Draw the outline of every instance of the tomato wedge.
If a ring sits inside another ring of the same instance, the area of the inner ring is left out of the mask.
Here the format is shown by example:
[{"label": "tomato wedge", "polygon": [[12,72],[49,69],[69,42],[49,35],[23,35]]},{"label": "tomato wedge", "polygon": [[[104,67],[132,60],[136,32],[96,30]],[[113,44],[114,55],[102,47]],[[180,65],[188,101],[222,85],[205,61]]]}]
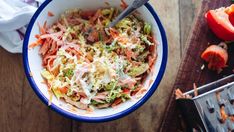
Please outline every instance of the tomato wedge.
[{"label": "tomato wedge", "polygon": [[210,28],[216,35],[219,38],[226,41],[233,41],[234,39],[234,5],[229,6],[231,7],[224,8],[224,7],[214,10],[210,10],[205,14],[207,21],[208,25]]},{"label": "tomato wedge", "polygon": [[225,43],[221,43],[218,45],[212,45],[210,46],[202,53],[201,58],[205,60],[207,63],[208,61],[208,68],[212,70],[220,70],[225,67],[226,67],[226,62],[227,64],[228,58],[227,47]]}]

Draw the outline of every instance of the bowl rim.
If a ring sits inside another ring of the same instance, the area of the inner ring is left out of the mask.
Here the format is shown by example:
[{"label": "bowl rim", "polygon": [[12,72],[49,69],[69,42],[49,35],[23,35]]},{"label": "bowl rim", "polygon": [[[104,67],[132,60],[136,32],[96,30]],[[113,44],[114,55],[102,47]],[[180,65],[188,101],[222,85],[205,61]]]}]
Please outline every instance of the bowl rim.
[{"label": "bowl rim", "polygon": [[[154,18],[157,25],[158,25],[162,40],[162,50],[163,48],[162,55],[162,60],[158,75],[146,94],[132,106],[118,113],[111,115],[107,116],[93,117],[81,116],[64,110],[56,105],[52,103],[49,107],[53,110],[62,115],[71,119],[73,119],[79,121],[95,123],[100,122],[105,122],[118,119],[127,115],[131,113],[137,109],[141,106],[151,97],[158,87],[164,75],[167,63],[168,53],[168,47],[166,34],[160,19],[155,11],[152,6],[148,3],[147,2],[144,6],[146,7]],[[36,84],[33,78],[30,74],[30,69],[28,61],[28,44],[32,28],[36,20],[39,15],[43,10],[52,0],[46,0],[38,9],[33,16],[28,26],[25,36],[23,44],[23,62],[25,73],[30,85],[36,94],[40,99],[41,101],[47,105],[48,105],[48,100],[40,90]]]}]

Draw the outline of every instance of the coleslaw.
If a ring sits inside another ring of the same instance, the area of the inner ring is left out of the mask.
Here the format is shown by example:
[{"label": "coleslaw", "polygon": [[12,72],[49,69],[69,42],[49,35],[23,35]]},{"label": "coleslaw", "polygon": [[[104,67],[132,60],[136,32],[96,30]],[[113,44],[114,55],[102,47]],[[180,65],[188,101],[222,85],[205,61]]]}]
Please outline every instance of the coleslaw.
[{"label": "coleslaw", "polygon": [[[101,108],[113,107],[132,98],[139,93],[143,94],[146,90],[142,84],[157,58],[156,48],[157,48],[156,42],[152,34],[152,28],[150,24],[138,18],[136,14],[133,14],[119,22],[114,28],[107,28],[108,24],[119,14],[119,10],[115,8],[105,8],[92,11],[86,11],[78,9],[69,10],[62,14],[60,18],[52,26],[47,26],[46,21],[42,27],[39,23],[40,34],[36,35],[37,41],[29,45],[29,48],[40,46],[39,52],[42,58],[44,69],[40,72],[48,87],[48,90],[54,94],[58,100],[60,99],[80,109]],[[51,17],[55,15],[50,12]]]}]

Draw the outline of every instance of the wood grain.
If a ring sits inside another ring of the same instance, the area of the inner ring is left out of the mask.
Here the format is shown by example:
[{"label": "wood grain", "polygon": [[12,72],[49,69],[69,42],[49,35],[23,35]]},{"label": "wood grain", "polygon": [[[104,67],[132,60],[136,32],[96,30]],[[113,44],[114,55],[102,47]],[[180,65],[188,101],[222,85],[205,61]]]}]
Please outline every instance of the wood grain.
[{"label": "wood grain", "polygon": [[49,121],[48,108],[43,104],[42,103],[33,91],[31,87],[29,85],[26,79],[26,77],[24,81],[24,85],[22,88],[23,93],[22,104],[22,131],[28,132],[35,131],[49,131]]},{"label": "wood grain", "polygon": [[180,7],[179,13],[180,33],[180,37],[181,53],[181,57],[183,56],[183,52],[184,52],[186,46],[186,42],[188,38],[188,34],[189,34],[191,29],[194,22],[194,18],[196,15],[202,2],[201,0],[179,0],[179,9]]},{"label": "wood grain", "polygon": [[22,96],[22,92],[21,88],[23,85],[24,74],[22,69],[22,60],[20,56],[15,54],[15,55],[8,53],[4,50],[0,48],[0,77],[0,85],[1,89],[0,96],[0,130],[8,132],[16,131],[20,131],[21,129],[21,123],[20,121],[22,117],[21,112]]},{"label": "wood grain", "polygon": [[49,107],[42,103],[40,100],[33,91],[31,87],[29,85],[26,79],[24,81],[24,85],[22,89],[23,91],[22,106],[22,131],[25,132],[30,132],[34,131],[39,132],[47,132],[51,131],[58,132],[71,131],[71,120],[66,118],[59,115],[53,111],[49,109]]},{"label": "wood grain", "polygon": [[[151,0],[165,28],[167,34],[169,50],[169,55],[167,68],[163,79],[155,94],[150,99],[147,103],[133,113],[121,119],[115,121],[97,124],[87,123],[83,123],[71,120],[61,116],[50,109],[40,101],[29,85],[25,77],[22,62],[21,55],[15,55],[8,53],[2,49],[0,49],[0,84],[1,88],[0,97],[0,131],[7,132],[17,131],[28,132],[35,131],[42,132],[53,131],[58,132],[71,131],[75,132],[90,131],[98,132],[121,131],[134,131],[139,132],[143,131],[150,132],[158,131],[170,96],[173,88],[172,86],[174,82],[178,69],[181,58],[183,44],[186,39],[189,28],[189,23],[191,23],[192,19],[184,19],[190,17],[188,14],[183,14],[182,12],[192,13],[191,8],[189,8],[193,5],[185,0],[179,3],[179,0]],[[178,11],[184,8],[184,11]],[[180,28],[182,28],[182,32],[180,32]],[[181,16],[186,15],[188,16]],[[8,105],[13,104],[15,105]]]},{"label": "wood grain", "polygon": [[[206,84],[210,82],[221,78],[228,75],[228,74],[232,74],[233,64],[233,58],[228,63],[229,68],[227,68],[219,74],[215,72],[211,71],[206,68],[203,70],[201,70],[201,67],[204,63],[200,56],[203,51],[208,47],[208,43],[217,44],[222,40],[218,40],[208,27],[205,19],[204,14],[210,9],[215,9],[223,6],[227,6],[231,4],[230,1],[210,0],[203,0],[200,7],[198,9],[198,13],[194,20],[195,22],[193,26],[187,41],[183,58],[178,73],[177,78],[173,87],[173,89],[180,88],[184,92],[191,90],[194,82],[199,86]],[[176,107],[174,94],[172,93],[169,103],[168,107],[166,110],[164,119],[161,126],[160,131],[166,131],[164,132],[173,131],[186,131],[180,115],[180,113]],[[229,45],[229,50],[233,52],[231,52],[230,56],[233,56],[233,53],[234,46]]]}]

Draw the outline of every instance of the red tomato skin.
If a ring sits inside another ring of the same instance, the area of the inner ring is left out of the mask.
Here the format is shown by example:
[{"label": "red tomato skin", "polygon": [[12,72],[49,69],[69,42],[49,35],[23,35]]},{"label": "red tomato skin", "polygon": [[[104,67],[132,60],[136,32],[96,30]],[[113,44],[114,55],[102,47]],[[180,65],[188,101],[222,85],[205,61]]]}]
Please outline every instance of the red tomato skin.
[{"label": "red tomato skin", "polygon": [[212,45],[210,46],[202,53],[201,58],[207,62],[209,63],[208,66],[209,69],[218,70],[223,68],[226,67],[226,64],[228,60],[228,54],[226,50],[216,45]]},{"label": "red tomato skin", "polygon": [[231,5],[231,6],[225,9],[225,11],[229,16],[229,20],[233,26],[234,24],[234,4]]},{"label": "red tomato skin", "polygon": [[223,9],[211,10],[206,13],[206,17],[208,25],[212,31],[216,34],[217,37],[225,41],[230,41],[234,40],[234,27],[230,21],[229,14],[228,15],[225,11],[225,8],[221,8]]}]

